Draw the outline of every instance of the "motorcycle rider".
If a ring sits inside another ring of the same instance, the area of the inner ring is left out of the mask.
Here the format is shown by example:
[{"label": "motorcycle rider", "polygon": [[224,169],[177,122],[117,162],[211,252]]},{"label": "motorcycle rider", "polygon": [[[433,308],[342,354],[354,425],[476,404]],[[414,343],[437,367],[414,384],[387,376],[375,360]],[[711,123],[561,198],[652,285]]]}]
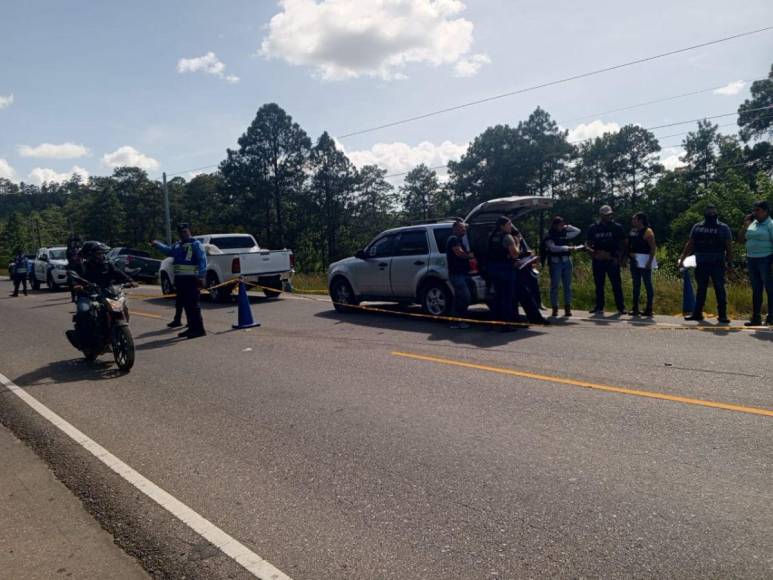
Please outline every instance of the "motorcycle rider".
[{"label": "motorcycle rider", "polygon": [[[84,244],[80,251],[80,261],[75,272],[82,279],[98,286],[102,289],[106,289],[115,284],[128,284],[134,287],[138,286],[130,277],[106,260],[106,255],[109,249],[104,243],[93,241],[89,241]],[[88,318],[88,313],[77,308],[75,318],[75,331],[68,331],[68,335],[76,346],[83,343],[83,338],[80,334],[82,329],[87,327],[84,323]],[[76,280],[73,289],[77,299],[83,287],[82,283]]]}]

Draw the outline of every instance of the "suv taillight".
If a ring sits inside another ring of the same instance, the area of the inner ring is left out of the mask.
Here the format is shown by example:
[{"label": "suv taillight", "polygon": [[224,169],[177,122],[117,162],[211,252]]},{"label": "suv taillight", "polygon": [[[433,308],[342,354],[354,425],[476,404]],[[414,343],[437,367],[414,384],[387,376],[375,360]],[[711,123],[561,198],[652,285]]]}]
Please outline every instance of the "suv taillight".
[{"label": "suv taillight", "polygon": [[233,259],[232,264],[232,273],[236,274],[241,273],[241,268],[240,259],[241,258],[237,257]]},{"label": "suv taillight", "polygon": [[294,269],[296,264],[296,260],[294,255],[292,252],[290,255],[290,267]]}]

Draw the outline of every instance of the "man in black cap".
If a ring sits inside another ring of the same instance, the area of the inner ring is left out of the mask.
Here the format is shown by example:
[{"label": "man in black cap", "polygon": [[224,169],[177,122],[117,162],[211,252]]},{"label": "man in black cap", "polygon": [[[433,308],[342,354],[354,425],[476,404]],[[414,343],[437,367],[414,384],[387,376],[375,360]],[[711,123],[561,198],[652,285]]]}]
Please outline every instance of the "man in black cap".
[{"label": "man in black cap", "polygon": [[621,225],[614,221],[614,213],[610,205],[603,205],[599,210],[599,221],[595,223],[589,228],[587,236],[587,247],[592,253],[592,265],[595,288],[595,305],[590,314],[603,314],[605,303],[605,286],[606,278],[609,277],[617,309],[619,315],[626,315],[624,303],[621,274],[621,261],[626,234]]},{"label": "man in black cap", "polygon": [[[515,261],[519,258],[519,250],[512,233],[512,224],[510,219],[504,215],[496,219],[496,226],[489,238],[487,270],[489,276],[493,283],[495,292],[494,302],[495,308],[495,317],[499,320],[512,323],[515,319],[516,279]],[[512,328],[505,327],[504,331]]]},{"label": "man in black cap", "polygon": [[201,243],[192,237],[191,229],[187,223],[178,225],[179,241],[169,247],[156,239],[151,244],[164,254],[173,258],[174,284],[183,306],[188,324],[188,330],[181,332],[178,336],[191,339],[206,335],[203,323],[200,306],[200,289],[203,285],[207,270],[207,262],[206,253]]},{"label": "man in black cap", "polygon": [[718,210],[712,203],[705,207],[703,221],[695,224],[692,229],[679,261],[679,267],[682,267],[684,261],[687,256],[694,254],[696,258],[695,276],[697,285],[695,308],[691,316],[684,319],[691,321],[702,321],[704,317],[703,311],[707,294],[709,279],[713,282],[717,304],[719,322],[726,324],[731,322],[727,315],[727,296],[725,286],[725,270],[731,266],[732,250],[732,233],[729,227],[718,219]]}]

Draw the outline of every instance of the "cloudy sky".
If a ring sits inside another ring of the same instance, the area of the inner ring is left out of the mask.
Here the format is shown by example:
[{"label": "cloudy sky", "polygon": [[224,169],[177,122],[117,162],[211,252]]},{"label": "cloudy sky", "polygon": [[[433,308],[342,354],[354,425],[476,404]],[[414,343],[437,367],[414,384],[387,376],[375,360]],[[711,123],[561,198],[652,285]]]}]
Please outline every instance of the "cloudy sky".
[{"label": "cloudy sky", "polygon": [[[137,165],[156,177],[163,171],[190,176],[192,170],[219,163],[264,102],[279,102],[315,139],[324,129],[336,136],[470,101],[773,24],[773,4],[768,0],[694,0],[637,2],[554,0],[550,2],[507,0],[233,0],[149,1],[28,0],[4,3],[0,20],[0,177],[37,183],[63,179],[75,172],[85,176],[103,174],[120,165]],[[518,122],[540,104],[576,139],[591,137],[629,122],[649,127],[734,111],[748,95],[749,81],[766,76],[773,59],[773,31],[582,80],[511,97],[408,124],[340,140],[355,164],[378,163],[394,174],[421,162],[437,166],[462,155],[467,143],[490,124]],[[680,135],[662,139],[668,165],[678,162]],[[634,109],[635,104],[700,91],[694,95]],[[689,130],[689,125],[654,131],[664,137]],[[733,124],[734,116],[716,120],[721,125]]]}]

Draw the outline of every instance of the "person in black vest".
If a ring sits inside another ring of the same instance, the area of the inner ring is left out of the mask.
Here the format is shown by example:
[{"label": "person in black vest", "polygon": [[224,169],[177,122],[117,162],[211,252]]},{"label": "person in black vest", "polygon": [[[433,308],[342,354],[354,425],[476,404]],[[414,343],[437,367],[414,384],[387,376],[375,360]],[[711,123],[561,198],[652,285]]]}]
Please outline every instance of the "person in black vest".
[{"label": "person in black vest", "polygon": [[679,261],[679,267],[682,267],[684,261],[687,256],[694,254],[696,258],[695,275],[697,286],[695,309],[691,316],[684,318],[691,321],[702,321],[704,317],[703,310],[707,295],[709,280],[713,282],[717,304],[719,322],[726,324],[730,322],[727,313],[727,298],[725,284],[725,272],[731,265],[730,261],[732,257],[732,233],[729,227],[718,219],[717,208],[713,205],[707,205],[704,211],[704,220],[694,225]]},{"label": "person in black vest", "polygon": [[512,229],[511,220],[505,216],[497,217],[495,229],[489,237],[487,271],[493,283],[495,292],[494,309],[494,315],[496,319],[504,321],[511,322],[515,320],[516,271],[514,265],[519,256],[515,240],[511,233]]},{"label": "person in black vest", "polygon": [[608,205],[603,205],[599,211],[600,219],[589,228],[586,242],[588,250],[592,252],[592,265],[595,287],[595,305],[590,314],[603,314],[605,303],[605,280],[609,277],[613,292],[618,314],[622,315],[626,314],[622,289],[621,270],[621,261],[626,234],[622,226],[613,220],[613,209]]},{"label": "person in black vest", "polygon": [[561,216],[555,216],[552,221],[551,227],[543,241],[544,252],[542,256],[548,264],[551,284],[550,289],[550,297],[553,317],[558,317],[559,303],[558,297],[559,286],[563,286],[565,316],[571,317],[573,263],[571,257],[572,252],[583,247],[568,244],[569,241],[577,237],[582,230],[566,223]]},{"label": "person in black vest", "polygon": [[81,264],[80,252],[82,243],[80,238],[77,236],[73,236],[68,239],[67,244],[66,256],[67,264],[67,281],[71,296],[71,301],[74,303],[76,299],[74,284],[72,277],[71,272],[79,272]]},{"label": "person in black vest", "polygon": [[[464,317],[471,300],[470,287],[471,280],[470,273],[470,261],[473,257],[473,253],[467,250],[465,242],[466,225],[463,220],[459,219],[454,222],[452,229],[452,235],[447,239],[446,250],[447,262],[450,281],[454,290],[453,310],[456,317]],[[450,327],[460,329],[468,328],[470,326],[463,322],[456,322]]]},{"label": "person in black vest", "polygon": [[626,249],[626,253],[630,258],[630,264],[633,287],[633,306],[632,315],[637,317],[641,315],[639,310],[641,287],[643,281],[646,292],[646,305],[643,315],[647,317],[653,317],[654,290],[652,280],[653,265],[655,265],[656,247],[654,232],[649,226],[649,222],[646,214],[639,212],[632,217],[632,228],[629,233]]}]

